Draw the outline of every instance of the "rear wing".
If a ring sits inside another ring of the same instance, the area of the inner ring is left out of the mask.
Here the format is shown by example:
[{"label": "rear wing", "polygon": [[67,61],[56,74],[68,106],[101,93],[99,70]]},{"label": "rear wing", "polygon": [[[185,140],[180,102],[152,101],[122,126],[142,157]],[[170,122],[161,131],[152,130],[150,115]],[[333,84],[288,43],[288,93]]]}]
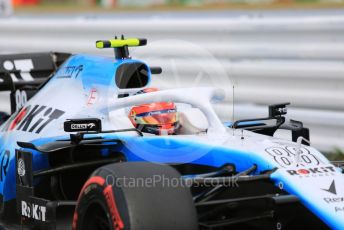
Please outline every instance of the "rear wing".
[{"label": "rear wing", "polygon": [[11,114],[21,109],[24,105],[38,90],[40,85],[44,84],[50,77],[53,72],[67,59],[72,55],[68,53],[53,53],[51,52],[47,53],[38,53],[14,54],[0,55],[0,91],[11,91]]}]

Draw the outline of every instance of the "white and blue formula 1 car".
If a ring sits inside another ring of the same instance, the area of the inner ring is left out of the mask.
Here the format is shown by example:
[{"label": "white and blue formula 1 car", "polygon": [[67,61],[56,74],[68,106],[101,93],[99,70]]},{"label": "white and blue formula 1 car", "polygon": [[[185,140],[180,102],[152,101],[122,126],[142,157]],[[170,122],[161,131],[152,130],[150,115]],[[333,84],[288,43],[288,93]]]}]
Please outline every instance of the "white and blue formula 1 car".
[{"label": "white and blue formula 1 car", "polygon": [[[186,88],[136,93],[149,87],[152,75],[161,73],[160,67],[150,67],[143,61],[129,58],[128,47],[146,45],[146,39],[127,39],[123,38],[96,42],[98,48],[115,48],[115,58],[55,53],[0,55],[0,91],[11,91],[12,115],[1,114],[0,141],[0,221],[4,229],[69,229],[78,230],[213,229],[344,229],[344,176],[341,166],[330,162],[318,151],[309,145],[309,131],[301,122],[285,119],[287,104],[269,105],[269,115],[265,118],[235,121],[228,123],[221,122],[211,104],[224,98],[222,90],[211,88]],[[150,121],[162,116],[171,118],[171,114],[176,114],[168,131],[155,133],[148,131],[166,127],[162,123],[134,125],[136,121]],[[283,140],[273,136],[278,129],[288,130],[291,134],[291,140]],[[162,105],[163,109],[154,110],[150,105]]]}]

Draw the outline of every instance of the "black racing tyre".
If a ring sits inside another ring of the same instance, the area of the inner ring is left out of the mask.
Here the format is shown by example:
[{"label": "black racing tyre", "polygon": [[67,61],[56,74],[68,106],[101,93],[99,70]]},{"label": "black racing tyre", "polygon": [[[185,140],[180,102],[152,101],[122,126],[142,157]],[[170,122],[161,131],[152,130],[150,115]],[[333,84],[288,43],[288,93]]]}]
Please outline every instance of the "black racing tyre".
[{"label": "black racing tyre", "polygon": [[189,188],[182,183],[181,176],[176,170],[169,166],[142,162],[127,162],[108,165],[96,170],[85,184],[79,196],[73,220],[73,230],[146,230],[162,230],[189,230],[198,229],[197,215],[196,211]]}]

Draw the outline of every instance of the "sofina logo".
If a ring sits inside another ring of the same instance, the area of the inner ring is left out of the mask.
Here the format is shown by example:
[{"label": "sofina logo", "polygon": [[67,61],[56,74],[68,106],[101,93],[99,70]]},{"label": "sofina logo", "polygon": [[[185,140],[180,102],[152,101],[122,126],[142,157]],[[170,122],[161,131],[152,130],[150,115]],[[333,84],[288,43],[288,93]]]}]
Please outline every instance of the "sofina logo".
[{"label": "sofina logo", "polygon": [[26,173],[24,160],[20,158],[17,163],[18,164],[17,167],[17,171],[18,175],[22,177],[25,176]]},{"label": "sofina logo", "polygon": [[335,181],[333,180],[329,188],[330,189],[321,189],[325,191],[326,191],[335,195],[337,195],[335,183]]},{"label": "sofina logo", "polygon": [[324,201],[329,204],[340,203],[344,203],[344,197],[334,197],[332,198],[324,198]]}]

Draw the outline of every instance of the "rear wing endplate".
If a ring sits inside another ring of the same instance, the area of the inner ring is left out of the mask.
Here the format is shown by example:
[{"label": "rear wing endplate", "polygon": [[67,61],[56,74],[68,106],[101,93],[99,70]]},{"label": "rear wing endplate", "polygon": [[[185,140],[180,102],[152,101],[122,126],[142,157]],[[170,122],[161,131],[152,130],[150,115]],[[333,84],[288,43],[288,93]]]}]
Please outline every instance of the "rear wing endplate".
[{"label": "rear wing endplate", "polygon": [[56,53],[51,52],[47,53],[39,53],[17,54],[0,55],[0,91],[11,91],[11,112],[13,113],[19,110],[38,90],[39,86],[46,82],[54,71],[67,59],[72,55],[68,53]]}]

